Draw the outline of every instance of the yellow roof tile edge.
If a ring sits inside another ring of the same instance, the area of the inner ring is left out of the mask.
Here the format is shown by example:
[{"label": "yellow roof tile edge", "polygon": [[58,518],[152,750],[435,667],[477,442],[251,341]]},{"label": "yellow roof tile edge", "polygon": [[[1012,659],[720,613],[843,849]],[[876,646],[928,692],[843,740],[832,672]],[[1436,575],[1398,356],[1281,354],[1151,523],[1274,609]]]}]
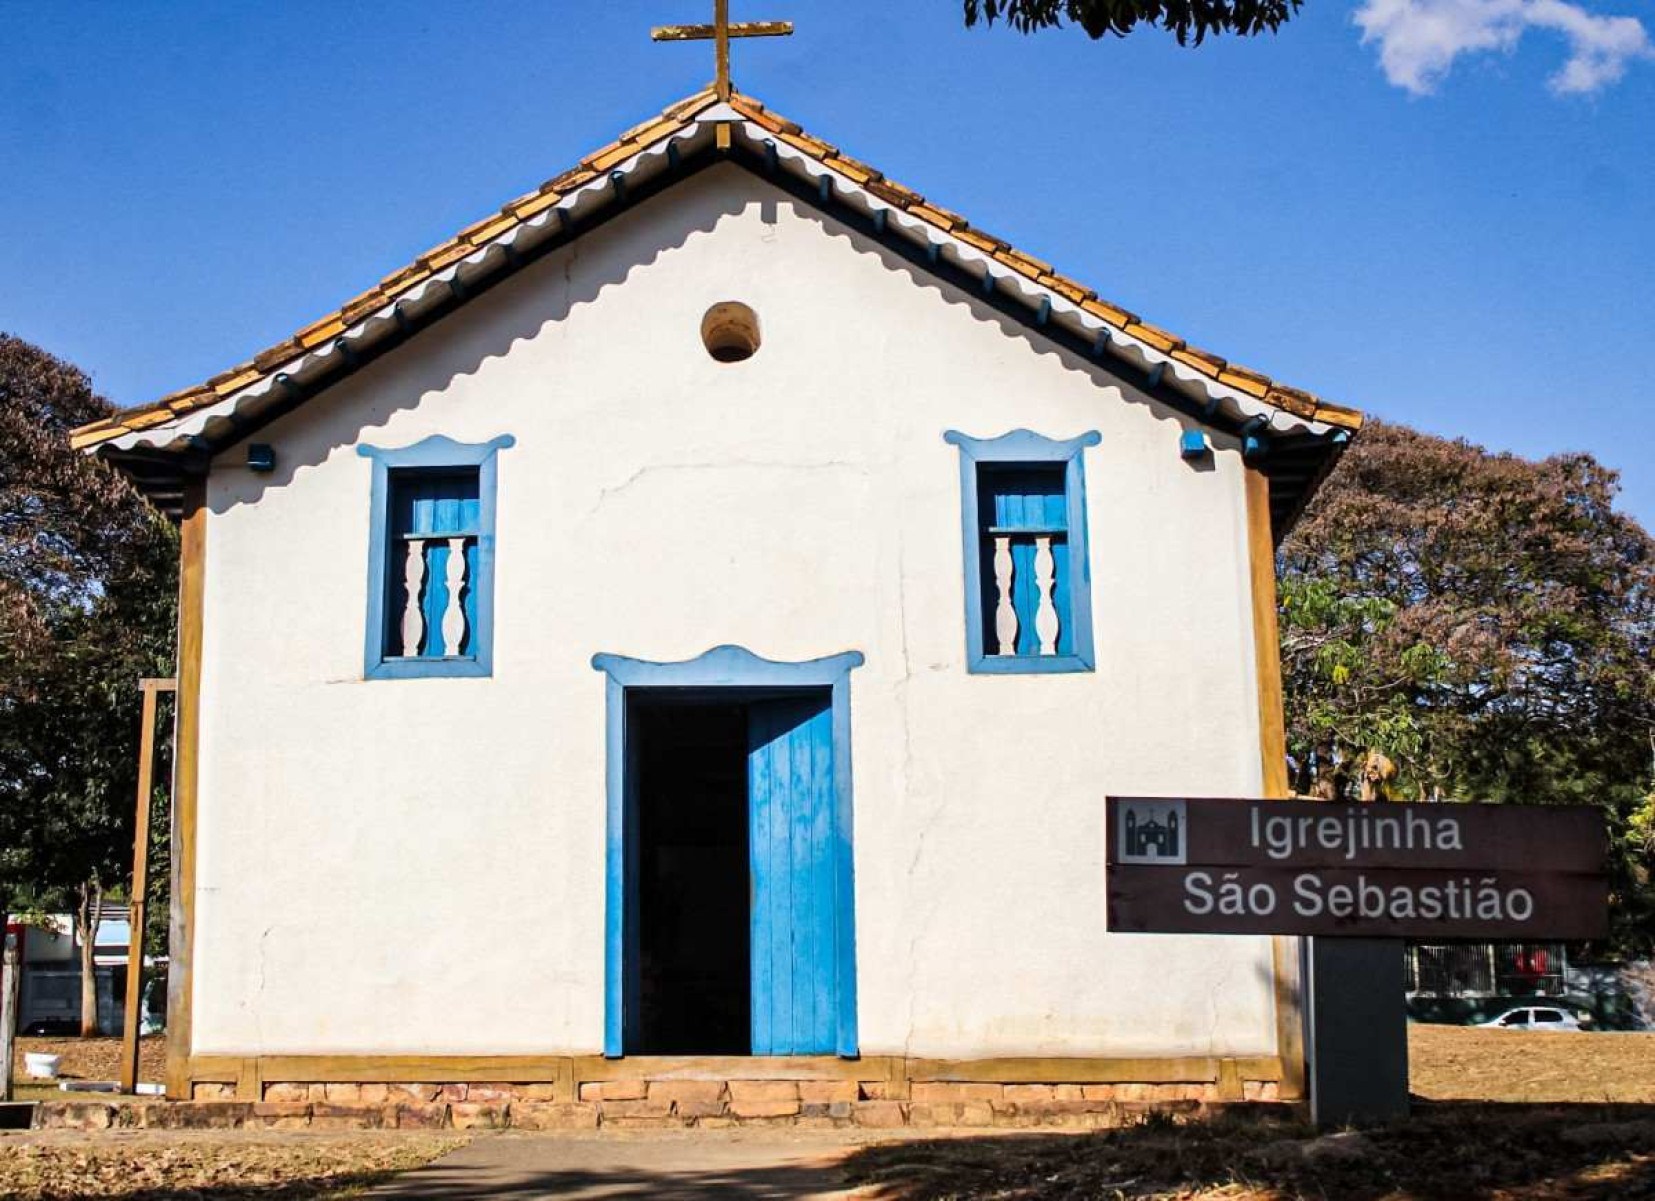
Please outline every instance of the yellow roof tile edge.
[{"label": "yellow roof tile edge", "polygon": [[[71,431],[71,446],[81,449],[194,412],[275,373],[277,368],[321,345],[489,241],[527,221],[603,171],[686,127],[697,113],[718,101],[710,85],[626,131],[619,139],[588,154],[578,164],[471,225],[292,336],[206,382]],[[1264,375],[1187,344],[1183,339],[1148,324],[1004,240],[971,226],[964,217],[934,203],[778,114],[753,97],[737,92],[729,100],[739,114],[882,200],[993,257],[996,262],[1061,295],[1119,331],[1140,340],[1210,379],[1302,417],[1354,430],[1362,425],[1362,413],[1282,384]]]}]

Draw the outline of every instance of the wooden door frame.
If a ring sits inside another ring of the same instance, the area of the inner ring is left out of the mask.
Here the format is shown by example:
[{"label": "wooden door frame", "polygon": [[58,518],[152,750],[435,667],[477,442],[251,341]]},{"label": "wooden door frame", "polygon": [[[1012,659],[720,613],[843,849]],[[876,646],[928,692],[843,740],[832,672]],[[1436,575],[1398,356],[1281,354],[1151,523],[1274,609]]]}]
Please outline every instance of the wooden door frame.
[{"label": "wooden door frame", "polygon": [[830,690],[834,752],[834,874],[836,895],[834,941],[838,985],[835,1050],[840,1057],[855,1058],[859,1053],[856,998],[852,783],[850,741],[850,672],[865,662],[862,652],[852,651],[801,662],[772,661],[736,645],[720,645],[688,661],[658,662],[605,653],[593,656],[592,667],[606,675],[606,871],[604,1053],[607,1058],[623,1058],[635,1016],[628,1013],[627,999],[637,994],[628,984],[629,957],[627,950],[632,919],[627,901],[628,857],[636,852],[625,835],[633,774],[627,734],[628,689],[723,689],[826,688]]}]

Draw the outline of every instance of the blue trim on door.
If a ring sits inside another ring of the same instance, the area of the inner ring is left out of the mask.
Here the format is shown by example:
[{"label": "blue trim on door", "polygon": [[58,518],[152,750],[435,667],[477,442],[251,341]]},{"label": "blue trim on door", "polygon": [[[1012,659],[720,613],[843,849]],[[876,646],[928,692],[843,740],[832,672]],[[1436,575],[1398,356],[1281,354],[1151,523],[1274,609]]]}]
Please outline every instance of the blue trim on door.
[{"label": "blue trim on door", "polygon": [[[1016,429],[993,439],[978,439],[951,429],[945,432],[944,441],[960,449],[961,522],[965,597],[965,628],[968,672],[979,674],[1083,673],[1095,669],[1083,451],[1100,443],[1101,435],[1096,429],[1066,440],[1052,439],[1025,429]],[[1065,497],[1068,535],[1066,545],[1072,631],[1072,653],[1063,655],[989,655],[985,649],[979,511],[978,464],[1054,463],[1065,463]]]},{"label": "blue trim on door", "polygon": [[[357,453],[371,461],[370,528],[364,662],[364,676],[368,679],[399,679],[425,677],[486,677],[492,675],[492,636],[495,550],[496,452],[515,445],[515,438],[507,433],[482,444],[464,444],[435,434],[404,448],[388,448],[358,444]],[[385,655],[390,525],[390,474],[392,470],[477,467],[480,516],[475,580],[472,585],[476,611],[471,656],[438,658],[390,657]]]},{"label": "blue trim on door", "polygon": [[838,977],[836,1055],[852,1059],[859,1055],[856,997],[852,783],[850,745],[850,671],[866,662],[862,652],[854,651],[802,662],[773,662],[739,646],[722,644],[689,661],[657,662],[604,653],[593,656],[592,666],[607,675],[606,791],[605,1056],[623,1057],[637,1017],[627,1011],[626,998],[636,996],[627,979],[628,964],[637,958],[628,954],[634,906],[627,905],[627,811],[631,786],[626,731],[626,691],[630,688],[830,688],[834,775],[833,813],[834,947]]}]

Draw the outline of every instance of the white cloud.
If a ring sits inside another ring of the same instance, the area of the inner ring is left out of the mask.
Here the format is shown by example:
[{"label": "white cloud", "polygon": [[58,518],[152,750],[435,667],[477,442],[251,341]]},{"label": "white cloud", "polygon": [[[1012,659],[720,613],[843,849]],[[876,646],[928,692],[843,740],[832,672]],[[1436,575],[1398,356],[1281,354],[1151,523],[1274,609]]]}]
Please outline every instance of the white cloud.
[{"label": "white cloud", "polygon": [[1460,56],[1471,53],[1513,50],[1526,31],[1536,29],[1562,35],[1569,46],[1569,59],[1549,78],[1549,87],[1558,94],[1591,94],[1620,79],[1632,60],[1655,57],[1655,47],[1643,25],[1633,17],[1596,15],[1566,0],[1362,0],[1354,18],[1363,31],[1363,44],[1378,41],[1381,65],[1389,82],[1418,95],[1431,93]]}]

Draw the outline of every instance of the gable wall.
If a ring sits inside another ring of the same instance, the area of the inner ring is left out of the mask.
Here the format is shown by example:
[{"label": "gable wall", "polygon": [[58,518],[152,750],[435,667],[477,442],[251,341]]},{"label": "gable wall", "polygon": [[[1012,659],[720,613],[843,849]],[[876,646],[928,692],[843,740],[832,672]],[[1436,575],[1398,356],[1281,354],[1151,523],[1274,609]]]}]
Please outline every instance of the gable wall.
[{"label": "gable wall", "polygon": [[[194,1019],[196,1052],[592,1053],[602,1045],[605,679],[589,666],[596,651],[675,661],[728,641],[784,661],[861,649],[868,662],[852,674],[859,1001],[862,1052],[941,1056],[1271,1053],[1275,1043],[1267,940],[1110,937],[1103,932],[1104,793],[1251,795],[1261,789],[1241,463],[1231,444],[1203,472],[1177,456],[1178,417],[731,166],[711,169],[536,265],[259,436],[277,447],[278,471],[261,478],[226,460],[209,480]],[[958,459],[943,430],[990,437],[1022,425],[1055,438],[1099,429],[1102,444],[1086,452],[1097,672],[1077,675],[971,676],[964,669]],[[514,434],[500,458],[493,679],[362,680],[370,467],[355,445],[405,446],[435,432],[469,443]],[[701,313],[724,298],[754,305],[765,345],[747,364],[715,364],[698,341]]]}]

